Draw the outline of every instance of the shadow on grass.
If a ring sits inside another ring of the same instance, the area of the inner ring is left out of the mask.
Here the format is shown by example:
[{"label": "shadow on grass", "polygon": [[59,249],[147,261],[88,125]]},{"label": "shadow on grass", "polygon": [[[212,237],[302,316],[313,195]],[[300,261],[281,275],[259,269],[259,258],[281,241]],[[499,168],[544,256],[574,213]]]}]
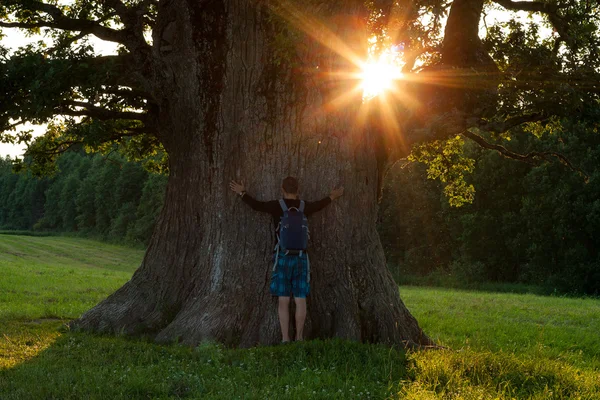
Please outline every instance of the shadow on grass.
[{"label": "shadow on grass", "polygon": [[390,389],[408,377],[404,352],[377,345],[369,345],[338,340],[301,342],[271,347],[260,347],[249,349],[228,349],[213,343],[205,343],[195,348],[191,348],[178,345],[164,346],[132,339],[67,332],[58,337],[54,343],[33,357],[11,368],[0,371],[0,398],[4,400],[15,399],[146,399],[150,398],[255,399],[279,398],[300,399],[332,399],[366,398],[378,399],[390,397]]},{"label": "shadow on grass", "polygon": [[260,347],[249,349],[228,349],[213,343],[205,343],[195,348],[177,345],[165,346],[132,339],[66,332],[44,350],[16,366],[0,371],[0,399],[156,399],[163,398],[218,399],[323,399],[446,398],[537,398],[541,399],[584,398],[600,398],[600,389],[596,373],[581,371],[564,363],[545,360],[523,360],[512,354],[468,351],[435,350],[406,353],[380,345],[372,345],[337,340],[300,342],[272,347]]}]

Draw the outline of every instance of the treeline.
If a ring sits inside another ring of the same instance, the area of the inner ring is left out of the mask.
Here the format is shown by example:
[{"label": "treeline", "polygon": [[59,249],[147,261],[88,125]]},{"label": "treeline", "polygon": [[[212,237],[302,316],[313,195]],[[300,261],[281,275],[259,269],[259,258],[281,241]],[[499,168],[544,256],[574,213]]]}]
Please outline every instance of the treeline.
[{"label": "treeline", "polygon": [[557,161],[533,165],[504,158],[497,153],[472,145],[465,146],[466,155],[475,159],[475,172],[468,178],[476,190],[474,203],[458,208],[450,207],[439,182],[426,179],[426,167],[420,164],[394,168],[388,175],[380,214],[379,229],[391,268],[401,282],[416,276],[429,283],[455,281],[459,286],[465,283],[504,282],[529,284],[545,287],[548,292],[600,294],[600,137],[597,126],[565,121],[541,132],[523,132],[512,136],[508,146],[524,154],[530,151],[559,151],[588,175],[589,180]]},{"label": "treeline", "polygon": [[[458,208],[449,206],[441,183],[427,179],[426,167],[421,164],[399,165],[387,174],[378,227],[390,267],[400,282],[455,283],[460,286],[485,282],[519,283],[535,285],[563,293],[600,294],[600,135],[595,128],[576,122],[564,122],[542,132],[522,132],[511,137],[510,148],[520,152],[558,150],[588,175],[588,180],[559,162],[547,162],[534,165],[508,159],[470,143],[465,146],[465,155],[475,160],[475,172],[467,178],[476,188],[475,202]],[[110,241],[148,243],[163,201],[167,176],[147,172],[139,163],[129,162],[115,154],[108,159],[99,155],[93,156],[80,152],[69,152],[58,158],[57,173],[52,177],[38,179],[28,174],[14,174],[9,159],[0,159],[0,229],[69,232]]]},{"label": "treeline", "polygon": [[130,162],[113,153],[109,158],[98,155],[93,156],[80,152],[67,152],[57,159],[57,173],[51,177],[39,178],[32,176],[30,172],[17,174],[13,173],[11,161],[7,158],[0,160],[0,230],[22,230],[64,232],[75,232],[84,236],[117,242],[126,241],[130,243],[148,243],[157,217],[162,206],[166,184],[167,176],[147,172],[140,163]]}]

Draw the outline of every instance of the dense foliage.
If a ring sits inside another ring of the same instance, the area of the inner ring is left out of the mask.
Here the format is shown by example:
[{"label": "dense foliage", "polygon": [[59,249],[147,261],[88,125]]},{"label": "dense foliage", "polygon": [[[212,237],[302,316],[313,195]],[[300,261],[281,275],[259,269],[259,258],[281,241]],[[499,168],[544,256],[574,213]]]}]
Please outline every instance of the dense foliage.
[{"label": "dense foliage", "polygon": [[511,146],[525,153],[542,144],[548,148],[558,148],[590,176],[586,184],[583,177],[557,162],[534,165],[505,159],[495,152],[486,151],[477,146],[465,145],[465,154],[475,160],[474,173],[466,178],[476,189],[473,203],[456,208],[450,206],[439,183],[425,179],[427,173],[422,164],[411,164],[390,171],[380,216],[380,232],[391,264],[396,266],[400,279],[409,275],[471,283],[486,281],[526,283],[545,286],[552,291],[598,294],[600,286],[600,200],[600,137],[595,124],[564,120],[541,129],[535,124],[511,139]]},{"label": "dense foliage", "polygon": [[8,159],[0,159],[0,229],[69,232],[76,232],[85,236],[101,238],[112,241],[126,241],[148,244],[158,214],[162,206],[167,176],[159,174],[149,173],[139,163],[129,162],[116,154],[106,157],[99,155],[91,156],[78,152],[68,152],[58,158],[56,175],[40,178],[32,176],[31,171],[19,174],[12,173],[12,162]]},{"label": "dense foliage", "polygon": [[[457,208],[450,204],[442,183],[427,178],[426,168],[420,163],[399,164],[388,173],[380,215],[379,229],[389,262],[401,282],[407,275],[463,284],[483,282],[510,282],[542,285],[553,291],[597,294],[600,286],[600,190],[600,136],[593,125],[565,120],[543,129],[534,124],[511,140],[511,146],[525,153],[543,143],[550,148],[559,148],[589,174],[589,181],[557,162],[533,165],[511,160],[468,142],[463,146],[464,156],[474,161],[474,173],[466,175],[466,180],[476,191],[473,203]],[[0,229],[72,232],[113,241],[148,242],[163,200],[167,176],[149,173],[138,163],[128,162],[113,153],[110,157],[91,156],[78,152],[69,152],[58,158],[58,171],[53,177],[37,178],[28,173],[13,174],[9,159],[0,160]]]}]

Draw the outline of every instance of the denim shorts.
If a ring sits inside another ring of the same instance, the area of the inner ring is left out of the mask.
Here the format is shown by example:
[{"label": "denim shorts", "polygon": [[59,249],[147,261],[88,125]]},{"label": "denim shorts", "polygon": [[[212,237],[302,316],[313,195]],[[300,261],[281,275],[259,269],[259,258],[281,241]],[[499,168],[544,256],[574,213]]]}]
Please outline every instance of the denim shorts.
[{"label": "denim shorts", "polygon": [[310,291],[310,269],[308,255],[305,253],[301,255],[286,255],[279,252],[272,274],[270,289],[271,294],[275,296],[284,297],[306,298]]}]

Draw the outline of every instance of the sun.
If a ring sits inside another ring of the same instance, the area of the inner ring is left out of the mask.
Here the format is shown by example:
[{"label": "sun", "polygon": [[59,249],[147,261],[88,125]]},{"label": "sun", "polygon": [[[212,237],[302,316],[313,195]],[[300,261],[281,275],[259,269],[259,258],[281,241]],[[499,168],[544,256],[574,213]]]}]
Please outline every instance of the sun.
[{"label": "sun", "polygon": [[369,99],[379,95],[387,90],[391,89],[394,81],[403,78],[399,66],[383,58],[379,60],[374,62],[367,62],[362,65],[362,71],[360,75],[361,81],[361,87],[363,91],[363,99]]}]

